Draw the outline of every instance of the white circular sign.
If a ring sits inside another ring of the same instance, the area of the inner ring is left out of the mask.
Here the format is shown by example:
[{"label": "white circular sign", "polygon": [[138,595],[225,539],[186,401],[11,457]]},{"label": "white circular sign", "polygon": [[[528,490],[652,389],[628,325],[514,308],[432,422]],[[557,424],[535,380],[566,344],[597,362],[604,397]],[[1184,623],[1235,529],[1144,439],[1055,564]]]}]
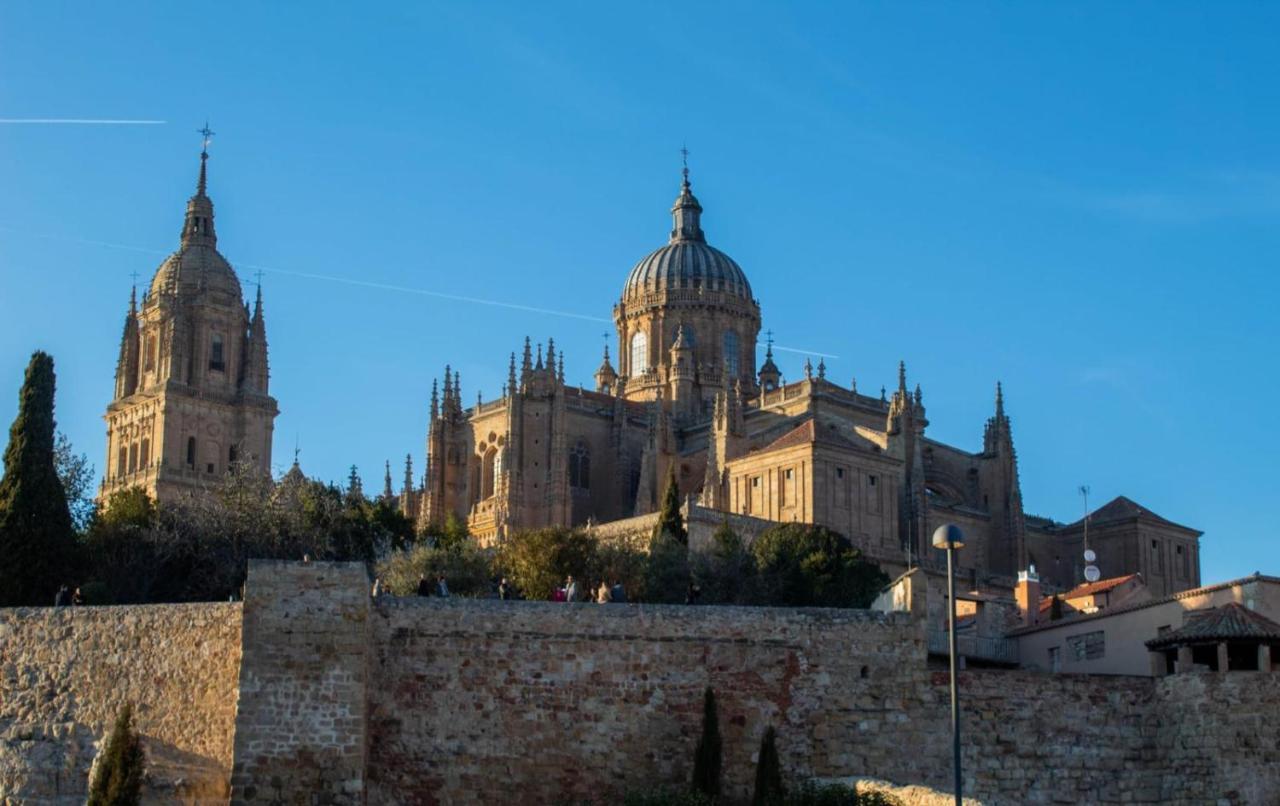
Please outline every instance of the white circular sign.
[{"label": "white circular sign", "polygon": [[1085,579],[1090,583],[1099,581],[1101,575],[1098,567],[1091,565],[1085,567],[1084,572]]},{"label": "white circular sign", "polygon": [[1096,561],[1097,557],[1096,553],[1091,549],[1085,549],[1083,556],[1084,560],[1088,563],[1092,563]]}]

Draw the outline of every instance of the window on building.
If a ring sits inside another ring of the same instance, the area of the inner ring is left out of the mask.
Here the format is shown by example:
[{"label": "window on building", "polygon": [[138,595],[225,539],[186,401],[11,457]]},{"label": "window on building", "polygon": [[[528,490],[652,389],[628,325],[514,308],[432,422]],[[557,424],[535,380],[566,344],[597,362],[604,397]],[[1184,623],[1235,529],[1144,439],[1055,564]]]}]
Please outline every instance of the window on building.
[{"label": "window on building", "polygon": [[726,330],[723,339],[724,360],[727,371],[731,377],[735,377],[739,374],[740,364],[740,351],[738,335],[735,330]]},{"label": "window on building", "polygon": [[631,376],[638,376],[648,371],[648,358],[647,335],[642,332],[637,332],[631,337],[630,360]]},{"label": "window on building", "polygon": [[877,476],[871,473],[868,477],[868,486],[875,487],[877,484]]},{"label": "window on building", "polygon": [[845,470],[841,467],[836,467],[836,479],[843,479],[845,474]]},{"label": "window on building", "polygon": [[126,474],[127,470],[127,450],[124,446],[120,446],[118,450],[117,469],[117,476],[122,476]]},{"label": "window on building", "polygon": [[1050,647],[1048,650],[1049,663],[1050,671],[1055,673],[1061,670],[1061,647]]},{"label": "window on building", "polygon": [[186,457],[186,463],[188,467],[194,469],[196,462],[196,438],[193,436],[188,438],[187,442]]},{"label": "window on building", "polygon": [[149,462],[149,447],[150,449],[149,439],[143,439],[140,444],[139,463],[139,468],[145,468]]},{"label": "window on building", "polygon": [[133,473],[137,468],[138,447],[136,443],[129,446],[128,472]]},{"label": "window on building", "polygon": [[782,497],[781,495],[783,506],[794,506],[796,503],[796,493],[794,479],[794,469],[788,468],[783,471]]},{"label": "window on building", "polygon": [[1077,662],[1100,659],[1105,656],[1105,631],[1096,631],[1066,638],[1072,660]]},{"label": "window on building", "polygon": [[211,338],[211,345],[209,369],[217,371],[225,371],[224,343],[223,338],[220,334],[213,334]]},{"label": "window on building", "polygon": [[148,335],[145,340],[144,353],[144,371],[151,372],[155,370],[157,355],[157,347],[155,335]]},{"label": "window on building", "polygon": [[229,446],[228,457],[228,464],[233,465],[238,461],[238,446],[233,444]]},{"label": "window on building", "polygon": [[579,442],[570,454],[569,463],[570,487],[589,490],[590,470],[590,459],[586,444]]}]

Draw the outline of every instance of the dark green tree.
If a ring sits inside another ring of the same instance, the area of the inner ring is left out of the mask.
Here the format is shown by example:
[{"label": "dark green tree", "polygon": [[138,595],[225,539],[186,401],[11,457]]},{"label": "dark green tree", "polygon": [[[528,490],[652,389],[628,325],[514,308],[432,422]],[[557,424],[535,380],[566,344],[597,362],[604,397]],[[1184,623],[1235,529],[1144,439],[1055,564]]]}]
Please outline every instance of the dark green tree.
[{"label": "dark green tree", "polygon": [[133,806],[139,803],[145,767],[145,757],[140,738],[132,724],[132,706],[126,705],[118,716],[112,731],[102,751],[91,784],[86,806]]},{"label": "dark green tree", "polygon": [[77,549],[72,521],[62,483],[58,475],[54,460],[55,437],[54,409],[55,379],[53,358],[38,350],[31,358],[19,396],[19,408],[4,455],[4,474],[0,482],[0,606],[31,605],[51,605],[60,584],[72,585]]},{"label": "dark green tree", "polygon": [[822,526],[788,522],[771,528],[760,535],[751,546],[758,572],[758,582],[763,603],[781,606],[868,607],[890,579],[876,564],[864,559],[846,538]]},{"label": "dark green tree", "polygon": [[752,806],[776,806],[782,803],[785,794],[782,783],[780,764],[776,746],[776,730],[770,725],[762,737],[757,764],[752,800]]},{"label": "dark green tree", "polygon": [[658,521],[654,528],[653,536],[656,538],[665,532],[682,544],[687,544],[688,536],[680,510],[680,497],[674,468],[671,469],[661,507]]},{"label": "dark green tree", "polygon": [[466,521],[451,510],[447,515],[443,527],[435,537],[436,545],[441,548],[451,550],[458,548],[470,537]]},{"label": "dark green tree", "polygon": [[647,602],[673,604],[684,602],[690,580],[689,552],[685,543],[673,537],[669,532],[664,531],[655,535],[650,542],[645,577],[645,584],[641,599]]},{"label": "dark green tree", "polygon": [[692,783],[694,788],[712,798],[718,797],[721,791],[722,743],[718,725],[718,710],[713,690],[709,685],[705,690],[702,731],[696,750]]},{"label": "dark green tree", "polygon": [[[1063,611],[1062,598],[1055,594],[1051,600],[1050,609],[1050,620],[1055,621],[1063,618]],[[1030,607],[1038,607],[1038,603],[1032,603]]]}]

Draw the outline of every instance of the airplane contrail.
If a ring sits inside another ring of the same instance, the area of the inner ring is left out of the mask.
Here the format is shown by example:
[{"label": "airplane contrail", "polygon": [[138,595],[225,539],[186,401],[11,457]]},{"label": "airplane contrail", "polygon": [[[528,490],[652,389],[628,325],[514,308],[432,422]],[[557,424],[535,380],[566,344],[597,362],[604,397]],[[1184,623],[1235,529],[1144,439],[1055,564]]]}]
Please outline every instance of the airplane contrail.
[{"label": "airplane contrail", "polygon": [[[448,300],[528,312],[599,323],[612,323],[611,319],[567,311],[496,300],[339,276],[296,271],[247,262],[237,262],[241,268],[260,270],[265,274],[275,274],[340,283],[354,286],[412,294]],[[0,224],[0,230],[56,241],[66,241],[115,249],[159,255],[170,255],[172,251],[69,236],[60,236],[31,232]],[[825,358],[839,359],[838,355],[803,349],[787,347],[774,343],[773,349],[785,352]]]},{"label": "airplane contrail", "polygon": [[162,125],[168,122],[163,120],[141,119],[93,119],[71,118],[0,118],[0,124],[58,124],[81,125]]}]

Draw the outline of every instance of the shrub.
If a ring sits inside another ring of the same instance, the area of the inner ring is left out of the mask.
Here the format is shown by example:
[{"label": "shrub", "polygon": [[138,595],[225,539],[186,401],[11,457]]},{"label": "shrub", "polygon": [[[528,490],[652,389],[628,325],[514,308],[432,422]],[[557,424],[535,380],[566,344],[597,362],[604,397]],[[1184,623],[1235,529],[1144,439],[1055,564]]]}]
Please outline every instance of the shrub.
[{"label": "shrub", "polygon": [[416,595],[420,576],[424,575],[434,584],[438,574],[445,573],[451,595],[469,597],[482,597],[491,594],[494,559],[492,552],[477,546],[471,541],[466,541],[453,548],[439,548],[423,542],[405,551],[394,552],[376,565],[376,574],[382,578],[385,590],[396,595],[405,596]]},{"label": "shrub", "polygon": [[497,565],[528,599],[546,600],[572,574],[578,581],[583,593],[590,584],[589,575],[596,562],[597,541],[582,531],[553,527],[539,530],[517,532],[507,537],[498,550]]},{"label": "shrub", "polygon": [[684,602],[690,580],[690,571],[687,546],[665,531],[654,536],[650,544],[643,596],[643,600],[648,602],[674,604]]},{"label": "shrub", "polygon": [[659,790],[643,793],[627,793],[624,797],[624,806],[711,806],[714,801],[706,795],[696,790],[684,790]]},{"label": "shrub", "polygon": [[782,784],[780,764],[776,747],[776,730],[770,725],[763,735],[758,757],[752,800],[752,806],[779,806],[783,803],[784,791]]},{"label": "shrub", "polygon": [[849,787],[837,784],[822,785],[811,782],[807,782],[785,797],[784,802],[785,806],[900,806],[899,800],[883,792],[869,792],[859,793]]},{"label": "shrub", "polygon": [[674,467],[669,476],[661,507],[658,521],[655,525],[652,535],[655,540],[665,532],[683,545],[687,545],[688,535],[680,510],[680,500]]},{"label": "shrub", "polygon": [[718,726],[718,710],[713,690],[708,686],[705,691],[702,730],[696,750],[692,782],[694,789],[712,798],[719,796],[721,790],[722,744]]},{"label": "shrub", "polygon": [[702,601],[712,604],[756,604],[759,599],[755,582],[756,569],[754,559],[741,538],[730,526],[726,518],[716,530],[706,551],[699,552],[691,557],[692,573],[702,590]]},{"label": "shrub", "polygon": [[758,571],[762,603],[783,606],[868,607],[889,579],[875,564],[865,560],[846,538],[822,526],[791,523],[772,527],[760,535],[751,547]]},{"label": "shrub", "polygon": [[119,714],[99,758],[91,784],[86,806],[132,806],[139,803],[145,765],[145,757],[141,744],[141,740],[132,725],[132,708],[127,704]]}]

